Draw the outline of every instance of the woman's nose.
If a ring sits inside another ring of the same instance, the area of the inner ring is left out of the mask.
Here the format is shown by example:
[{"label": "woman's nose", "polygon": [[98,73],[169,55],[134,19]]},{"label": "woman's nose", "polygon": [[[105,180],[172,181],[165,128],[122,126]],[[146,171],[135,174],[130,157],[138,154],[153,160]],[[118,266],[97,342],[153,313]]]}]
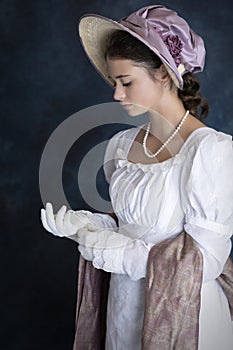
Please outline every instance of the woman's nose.
[{"label": "woman's nose", "polygon": [[122,86],[116,85],[115,88],[113,96],[115,100],[122,101],[124,100],[125,96],[124,88]]}]

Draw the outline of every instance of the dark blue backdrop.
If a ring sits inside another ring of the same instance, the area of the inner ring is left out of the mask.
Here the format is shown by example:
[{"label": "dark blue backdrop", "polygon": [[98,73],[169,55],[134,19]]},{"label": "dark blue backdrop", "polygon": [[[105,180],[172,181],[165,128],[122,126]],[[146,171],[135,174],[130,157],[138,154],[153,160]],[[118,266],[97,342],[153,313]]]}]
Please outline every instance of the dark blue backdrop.
[{"label": "dark blue backdrop", "polygon": [[[39,213],[42,204],[39,191],[38,177],[41,154],[50,135],[62,121],[74,113],[89,106],[112,101],[111,90],[91,66],[83,51],[76,34],[77,19],[84,13],[97,13],[118,19],[140,7],[156,3],[152,1],[134,0],[120,0],[116,2],[109,0],[96,1],[52,0],[31,1],[27,0],[2,0],[0,14],[1,42],[2,49],[0,57],[1,79],[0,95],[1,103],[1,173],[0,214],[1,242],[0,246],[1,266],[1,350],[65,350],[72,349],[74,331],[78,253],[74,242],[56,238],[49,234],[40,226]],[[232,35],[233,31],[232,2],[228,0],[206,2],[201,0],[191,1],[179,0],[173,1],[163,1],[163,5],[176,9],[205,40],[207,51],[206,71],[198,76],[202,84],[202,93],[210,102],[211,110],[206,124],[233,135],[232,101]],[[109,138],[115,126],[91,134],[83,140],[83,145],[93,142],[99,138]],[[76,207],[85,207],[85,203],[72,189],[74,184],[67,181],[67,190]],[[100,173],[100,188],[104,183]]]}]

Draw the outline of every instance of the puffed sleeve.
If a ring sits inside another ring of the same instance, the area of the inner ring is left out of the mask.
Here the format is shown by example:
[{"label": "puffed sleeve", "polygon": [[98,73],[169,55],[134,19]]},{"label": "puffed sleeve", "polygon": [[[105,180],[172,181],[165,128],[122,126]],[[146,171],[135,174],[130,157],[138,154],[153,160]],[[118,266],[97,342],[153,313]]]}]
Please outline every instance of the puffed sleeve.
[{"label": "puffed sleeve", "polygon": [[203,280],[208,281],[217,278],[221,273],[225,263],[230,254],[231,248],[231,238],[233,231],[233,150],[232,137],[224,133],[212,130],[202,138],[198,145],[194,146],[188,153],[186,163],[183,169],[182,199],[185,216],[185,222],[184,229],[197,243],[203,255]]}]

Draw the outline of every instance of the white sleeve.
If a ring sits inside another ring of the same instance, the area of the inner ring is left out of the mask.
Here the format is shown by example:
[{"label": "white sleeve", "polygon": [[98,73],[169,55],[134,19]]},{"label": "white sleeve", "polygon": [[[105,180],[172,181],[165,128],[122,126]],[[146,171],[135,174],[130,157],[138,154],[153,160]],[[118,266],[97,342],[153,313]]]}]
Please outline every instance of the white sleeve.
[{"label": "white sleeve", "polygon": [[231,238],[233,231],[233,154],[232,136],[216,131],[207,135],[202,139],[190,161],[188,161],[189,165],[183,171],[186,179],[183,188],[183,202],[185,214],[185,222],[184,229],[197,243],[203,255],[203,280],[207,281],[215,279],[221,274],[225,263],[230,254],[231,248]]}]

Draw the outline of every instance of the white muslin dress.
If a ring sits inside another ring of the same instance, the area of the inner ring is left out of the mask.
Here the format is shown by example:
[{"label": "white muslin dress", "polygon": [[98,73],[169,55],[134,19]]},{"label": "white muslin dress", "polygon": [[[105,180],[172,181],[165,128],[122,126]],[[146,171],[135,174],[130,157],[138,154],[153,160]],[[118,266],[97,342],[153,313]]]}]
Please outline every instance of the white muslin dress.
[{"label": "white muslin dress", "polygon": [[[157,243],[167,238],[176,236],[184,230],[196,241],[203,255],[203,279],[201,295],[201,305],[199,325],[199,350],[233,350],[233,324],[231,320],[228,302],[216,279],[220,274],[231,250],[231,238],[233,231],[233,147],[231,136],[208,127],[203,127],[195,130],[184,143],[177,155],[161,163],[149,164],[136,164],[128,161],[127,156],[132,143],[140,129],[138,127],[118,132],[109,142],[106,152],[104,169],[106,178],[110,185],[109,189],[112,206],[119,219],[119,232],[132,238],[137,238],[143,245],[137,244],[134,251],[136,264],[129,274],[111,274],[107,313],[107,327],[106,350],[140,350],[142,326],[144,310],[145,278],[137,277],[137,264],[140,268],[142,261],[145,265],[145,251]],[[127,261],[127,251],[123,257]]]}]

